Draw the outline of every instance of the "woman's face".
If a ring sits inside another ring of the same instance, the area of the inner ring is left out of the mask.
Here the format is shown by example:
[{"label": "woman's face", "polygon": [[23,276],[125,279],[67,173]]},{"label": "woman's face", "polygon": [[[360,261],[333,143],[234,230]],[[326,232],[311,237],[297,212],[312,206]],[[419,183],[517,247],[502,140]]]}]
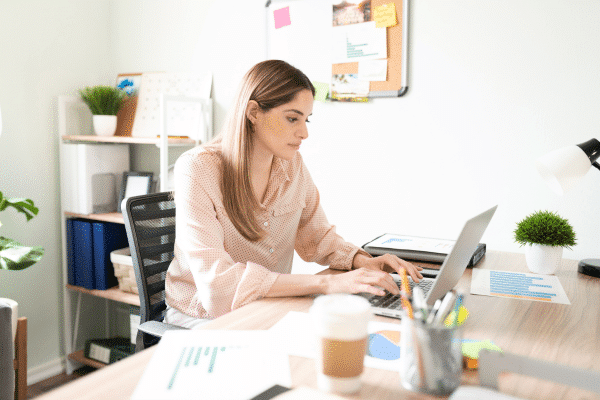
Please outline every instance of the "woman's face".
[{"label": "woman's face", "polygon": [[248,109],[247,115],[253,125],[254,131],[254,144],[255,150],[266,152],[285,160],[291,160],[299,149],[302,141],[308,137],[307,125],[308,117],[312,114],[313,104],[313,99],[312,92],[308,90],[302,90],[296,94],[293,100],[288,103],[279,106],[265,112],[261,111],[256,102],[251,102]]}]

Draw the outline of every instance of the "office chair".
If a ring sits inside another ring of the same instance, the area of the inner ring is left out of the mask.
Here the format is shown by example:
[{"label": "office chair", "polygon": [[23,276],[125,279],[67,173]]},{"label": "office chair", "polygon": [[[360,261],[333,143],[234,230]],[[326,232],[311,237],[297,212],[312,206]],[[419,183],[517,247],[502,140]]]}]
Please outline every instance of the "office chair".
[{"label": "office chair", "polygon": [[124,207],[122,207],[126,231],[130,248],[140,301],[140,323],[136,339],[136,353],[157,343],[167,330],[178,329],[185,329],[178,326],[168,324],[163,322],[166,307],[165,298],[165,286],[166,272],[174,256],[175,226],[175,204],[170,192],[163,192],[132,197],[128,198]]}]

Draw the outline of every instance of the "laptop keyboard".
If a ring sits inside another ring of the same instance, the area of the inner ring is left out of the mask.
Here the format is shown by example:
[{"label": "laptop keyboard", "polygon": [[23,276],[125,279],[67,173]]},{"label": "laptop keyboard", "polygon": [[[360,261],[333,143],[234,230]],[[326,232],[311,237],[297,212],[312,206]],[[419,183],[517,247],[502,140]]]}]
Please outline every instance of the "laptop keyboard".
[{"label": "laptop keyboard", "polygon": [[[372,296],[369,301],[373,307],[401,310],[401,295],[395,295],[386,291],[386,294],[383,296]],[[433,284],[435,280],[423,280],[417,284],[411,280],[408,280],[412,290],[415,286],[419,286],[423,291],[426,297]]]}]

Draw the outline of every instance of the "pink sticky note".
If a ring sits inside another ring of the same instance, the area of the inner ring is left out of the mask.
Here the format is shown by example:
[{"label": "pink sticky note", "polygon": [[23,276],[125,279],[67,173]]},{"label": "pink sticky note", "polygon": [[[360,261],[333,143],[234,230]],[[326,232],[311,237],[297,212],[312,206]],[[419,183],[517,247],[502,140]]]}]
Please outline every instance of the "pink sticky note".
[{"label": "pink sticky note", "polygon": [[278,29],[285,26],[291,25],[290,15],[289,10],[289,6],[278,10],[274,10],[275,29]]}]

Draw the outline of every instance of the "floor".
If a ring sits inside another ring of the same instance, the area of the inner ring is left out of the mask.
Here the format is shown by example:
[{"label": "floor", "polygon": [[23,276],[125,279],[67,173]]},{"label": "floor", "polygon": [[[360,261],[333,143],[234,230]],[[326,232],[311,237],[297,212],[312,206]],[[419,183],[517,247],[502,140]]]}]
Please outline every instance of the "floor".
[{"label": "floor", "polygon": [[27,399],[32,399],[56,388],[80,377],[84,376],[89,373],[95,371],[96,369],[92,367],[84,366],[74,371],[72,375],[68,375],[64,372],[58,375],[28,386]]}]

